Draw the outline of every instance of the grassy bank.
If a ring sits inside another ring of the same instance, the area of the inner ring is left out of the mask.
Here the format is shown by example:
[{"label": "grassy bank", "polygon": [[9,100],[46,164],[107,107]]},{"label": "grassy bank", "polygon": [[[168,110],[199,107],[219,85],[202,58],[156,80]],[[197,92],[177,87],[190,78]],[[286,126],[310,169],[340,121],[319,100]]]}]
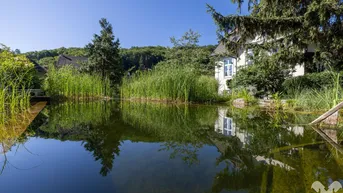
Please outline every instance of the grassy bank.
[{"label": "grassy bank", "polygon": [[44,83],[44,88],[47,94],[55,98],[61,97],[72,98],[99,98],[112,95],[112,90],[110,87],[110,81],[107,79],[103,80],[100,76],[96,75],[92,75],[80,72],[74,68],[70,66],[63,67],[58,69],[51,65],[47,74],[47,77]]},{"label": "grassy bank", "polygon": [[218,100],[219,98],[217,94],[218,84],[216,80],[212,77],[202,75],[192,68],[186,67],[180,67],[164,65],[160,65],[150,71],[138,72],[132,76],[123,78],[121,89],[121,97],[128,99],[151,100],[186,102],[213,102]]}]

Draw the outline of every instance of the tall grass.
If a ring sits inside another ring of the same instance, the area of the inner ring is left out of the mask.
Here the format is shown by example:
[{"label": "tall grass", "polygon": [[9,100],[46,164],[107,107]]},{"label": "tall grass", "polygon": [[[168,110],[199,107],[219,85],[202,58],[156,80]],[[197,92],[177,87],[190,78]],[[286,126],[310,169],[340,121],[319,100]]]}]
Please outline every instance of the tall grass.
[{"label": "tall grass", "polygon": [[218,84],[216,80],[212,77],[202,75],[193,68],[183,66],[165,65],[158,65],[153,70],[149,71],[138,72],[130,77],[124,77],[121,88],[121,97],[130,99],[153,100],[168,101],[189,102],[193,101],[202,102],[209,102],[217,100],[218,96],[217,94]]},{"label": "tall grass", "polygon": [[34,75],[34,66],[25,56],[21,55],[14,55],[12,52],[4,51],[0,53],[0,127],[4,126],[9,120],[9,119],[13,118],[23,110],[28,108],[30,104],[30,96],[29,92],[24,89],[28,88],[32,82],[32,79]]},{"label": "tall grass", "polygon": [[303,110],[327,110],[331,108],[335,105],[336,105],[339,100],[336,98],[342,98],[342,93],[338,93],[338,96],[337,93],[332,89],[324,89],[320,90],[308,89],[309,90],[304,90],[296,92],[294,95],[294,99],[292,102],[293,108]]},{"label": "tall grass", "polygon": [[340,77],[341,79],[340,73],[336,73],[332,71],[330,71],[331,75],[332,75],[333,85],[332,87],[321,89],[314,89],[298,90],[293,92],[293,94],[292,98],[294,98],[293,103],[294,108],[296,108],[304,110],[328,110],[342,101],[343,95],[343,90],[340,84]]},{"label": "tall grass", "polygon": [[58,69],[51,65],[47,74],[47,77],[44,83],[44,89],[50,96],[55,97],[61,97],[61,96],[69,98],[96,98],[108,96],[111,96],[112,90],[110,86],[110,82],[107,78],[103,80],[100,76],[96,75],[91,75],[86,73],[82,73],[77,70],[71,66],[66,66]]}]

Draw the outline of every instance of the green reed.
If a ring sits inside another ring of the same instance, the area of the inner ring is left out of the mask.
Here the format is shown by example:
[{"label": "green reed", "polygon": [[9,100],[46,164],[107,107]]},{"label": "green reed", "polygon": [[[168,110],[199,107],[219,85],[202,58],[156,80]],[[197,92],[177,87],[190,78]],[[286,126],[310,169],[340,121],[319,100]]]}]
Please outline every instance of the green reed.
[{"label": "green reed", "polygon": [[94,74],[94,75],[89,74],[80,72],[71,66],[66,66],[58,69],[51,65],[48,72],[47,77],[44,83],[44,88],[50,96],[56,97],[79,98],[99,98],[112,95],[112,90],[110,86],[110,82],[109,79],[103,79],[99,76]]},{"label": "green reed", "polygon": [[215,101],[219,98],[217,93],[218,85],[217,81],[212,77],[201,75],[198,71],[193,68],[181,66],[165,65],[161,65],[149,71],[138,72],[132,76],[123,78],[121,89],[121,97],[128,99],[151,100],[167,101],[190,102],[194,101],[199,102],[210,102]]},{"label": "green reed", "polygon": [[213,106],[195,106],[184,104],[177,104],[170,105],[162,103],[153,103],[131,102],[122,101],[121,106],[122,117],[124,122],[147,133],[154,135],[166,140],[185,141],[192,142],[190,141],[196,142],[199,137],[202,133],[212,129],[218,116],[217,107]]},{"label": "green reed", "polygon": [[332,79],[333,85],[330,87],[322,89],[315,89],[297,90],[293,92],[293,96],[290,96],[295,99],[291,101],[294,108],[305,110],[328,110],[342,101],[343,95],[343,90],[341,84],[340,86],[340,81],[341,77],[340,73],[336,73],[331,70],[330,72],[332,76]]},{"label": "green reed", "polygon": [[9,78],[5,75],[8,74],[0,68],[0,77],[1,75],[0,82],[0,126],[4,125],[7,122],[12,118],[13,118],[18,114],[26,109],[30,106],[30,93],[29,91],[24,89],[24,84],[20,77],[15,77]]},{"label": "green reed", "polygon": [[99,125],[108,120],[111,113],[111,109],[107,107],[112,103],[103,101],[92,102],[88,102],[85,101],[81,102],[66,102],[57,104],[53,104],[44,110],[48,114],[49,120],[44,126],[43,125],[40,129],[48,133],[57,133],[60,131],[66,131],[64,132],[70,131],[77,130],[77,128],[81,128],[81,125],[93,124],[94,125]]}]

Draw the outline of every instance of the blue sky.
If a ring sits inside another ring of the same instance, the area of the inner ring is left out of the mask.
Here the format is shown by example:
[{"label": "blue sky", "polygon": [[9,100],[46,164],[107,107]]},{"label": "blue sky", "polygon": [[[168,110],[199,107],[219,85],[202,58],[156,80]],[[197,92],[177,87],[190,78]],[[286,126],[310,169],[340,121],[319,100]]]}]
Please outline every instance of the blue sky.
[{"label": "blue sky", "polygon": [[[0,22],[0,42],[14,49],[18,48],[23,52],[63,47],[82,47],[90,42],[94,33],[99,33],[100,28],[98,22],[100,18],[105,17],[113,25],[115,36],[119,38],[121,43],[121,47],[128,48],[134,46],[146,46],[155,45],[170,46],[169,37],[174,36],[179,37],[190,28],[198,32],[202,35],[200,41],[200,45],[217,44],[216,27],[210,15],[206,11],[206,3],[208,3],[223,14],[237,14],[237,6],[232,4],[230,0],[27,0],[23,1],[19,0],[1,1]],[[246,8],[242,8],[242,14],[246,14]]]}]

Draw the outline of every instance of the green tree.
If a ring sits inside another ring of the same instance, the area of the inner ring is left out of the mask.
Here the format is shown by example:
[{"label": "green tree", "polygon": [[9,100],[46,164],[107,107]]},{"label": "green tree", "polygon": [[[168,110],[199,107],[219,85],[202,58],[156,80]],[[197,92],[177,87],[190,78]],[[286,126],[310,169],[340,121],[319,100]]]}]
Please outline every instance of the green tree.
[{"label": "green tree", "polygon": [[197,32],[194,32],[191,28],[189,31],[185,32],[185,34],[179,39],[174,38],[176,37],[171,37],[170,40],[174,47],[197,47],[199,42],[199,38],[202,36]]},{"label": "green tree", "polygon": [[101,27],[100,35],[95,34],[91,44],[86,45],[86,49],[88,54],[88,67],[91,72],[95,72],[100,73],[104,80],[107,76],[111,81],[113,86],[119,84],[123,74],[123,69],[120,56],[119,55],[119,48],[120,44],[119,39],[115,39],[112,26],[106,19],[102,18],[99,22]]},{"label": "green tree", "polygon": [[166,60],[164,63],[180,66],[182,65],[191,67],[197,69],[200,73],[205,74],[213,74],[215,64],[212,57],[210,56],[213,50],[214,50],[214,46],[199,46],[198,43],[201,36],[199,33],[195,32],[190,29],[190,30],[186,32],[181,38],[177,39],[174,37],[170,38],[172,45],[173,43],[173,48],[169,49],[166,55]]},{"label": "green tree", "polygon": [[149,46],[147,47],[133,47],[129,49],[124,49],[124,48],[120,50],[120,55],[122,59],[124,70],[129,71],[133,71],[131,72],[141,69],[150,69],[158,63],[164,60],[165,58],[166,53],[167,49],[166,47],[158,46]]},{"label": "green tree", "polygon": [[256,51],[253,58],[252,57],[253,64],[243,68],[239,69],[233,80],[228,82],[229,84],[228,86],[232,88],[246,88],[250,86],[256,87],[257,91],[256,95],[259,96],[259,95],[268,93],[270,94],[278,92],[282,90],[282,85],[286,78],[290,76],[290,70],[286,67],[275,62],[275,56],[269,57],[268,53],[261,51]]},{"label": "green tree", "polygon": [[[243,3],[248,3],[251,15],[232,15],[224,16],[208,5],[208,10],[212,15],[218,27],[218,32],[219,38],[231,52],[237,53],[238,50],[250,47],[259,47],[260,49],[269,50],[277,47],[278,51],[274,60],[275,63],[288,65],[305,62],[310,65],[323,64],[332,66],[338,69],[343,69],[343,55],[341,54],[343,50],[343,27],[342,23],[343,17],[343,2],[340,0],[290,0],[286,1],[274,0],[232,0],[232,2],[237,3],[240,8]],[[304,53],[307,49],[309,44],[314,44],[316,48],[313,60],[308,60]],[[259,45],[248,44],[249,40],[253,39],[258,36],[264,41]],[[230,41],[235,37],[239,37],[238,41]],[[274,41],[267,41],[272,39]]]}]

